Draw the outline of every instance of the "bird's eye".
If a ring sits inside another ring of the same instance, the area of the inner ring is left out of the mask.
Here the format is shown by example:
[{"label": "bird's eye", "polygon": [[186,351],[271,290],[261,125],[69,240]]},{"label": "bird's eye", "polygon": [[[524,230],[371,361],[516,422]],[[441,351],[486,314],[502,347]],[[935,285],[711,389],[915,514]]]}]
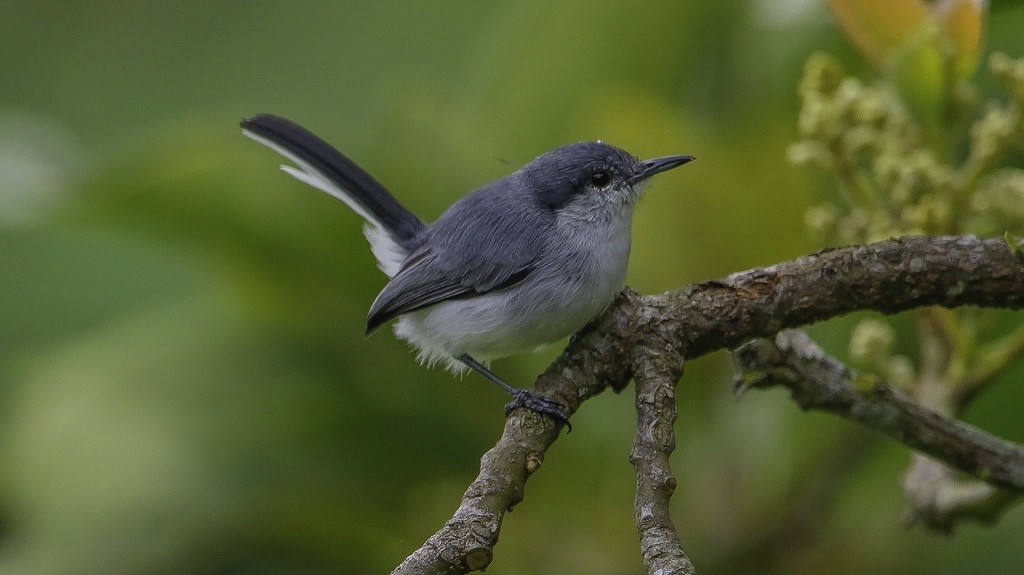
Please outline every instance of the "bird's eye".
[{"label": "bird's eye", "polygon": [[589,179],[589,183],[593,186],[597,188],[603,188],[610,184],[611,178],[608,172],[604,171],[597,171],[591,175]]}]

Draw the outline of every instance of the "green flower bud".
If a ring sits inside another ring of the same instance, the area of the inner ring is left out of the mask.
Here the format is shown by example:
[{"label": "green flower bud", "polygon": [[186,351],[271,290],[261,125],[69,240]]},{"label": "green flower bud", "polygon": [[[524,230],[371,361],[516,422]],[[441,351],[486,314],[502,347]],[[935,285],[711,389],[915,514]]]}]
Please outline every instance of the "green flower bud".
[{"label": "green flower bud", "polygon": [[875,318],[865,318],[859,322],[853,330],[849,345],[849,353],[854,360],[868,365],[884,365],[890,357],[895,340],[895,331],[889,323],[881,319]]}]

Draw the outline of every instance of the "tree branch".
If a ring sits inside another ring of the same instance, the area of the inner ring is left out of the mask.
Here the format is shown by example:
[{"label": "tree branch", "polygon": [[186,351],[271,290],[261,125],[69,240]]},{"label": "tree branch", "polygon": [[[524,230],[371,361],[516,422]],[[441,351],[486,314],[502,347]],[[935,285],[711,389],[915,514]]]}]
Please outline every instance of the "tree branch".
[{"label": "tree branch", "polygon": [[637,433],[630,460],[636,470],[637,478],[635,505],[635,515],[641,550],[648,573],[663,575],[694,575],[695,571],[683,549],[670,515],[669,502],[677,483],[669,464],[669,458],[675,447],[674,423],[677,417],[675,386],[682,373],[683,357],[668,344],[655,345],[650,341],[636,347],[634,380],[636,393]]},{"label": "tree branch", "polygon": [[[608,388],[623,390],[634,372],[636,343],[645,340],[665,342],[671,353],[689,359],[720,349],[732,349],[752,338],[773,336],[776,332],[864,309],[893,313],[925,305],[955,306],[972,305],[1018,309],[1024,306],[1024,260],[1013,254],[1004,238],[982,240],[971,236],[953,237],[909,237],[860,246],[827,250],[774,266],[734,274],[722,280],[709,281],[659,296],[640,296],[628,288],[604,314],[571,341],[567,349],[538,379],[534,389],[565,404],[572,415],[582,402]],[[462,574],[489,565],[504,513],[522,499],[526,480],[536,468],[561,429],[548,419],[518,409],[509,416],[501,440],[482,458],[480,474],[470,486],[453,518],[398,567],[393,574]],[[965,453],[963,464],[979,469]]]},{"label": "tree branch", "polygon": [[[969,425],[927,409],[877,379],[859,374],[828,355],[802,331],[782,331],[772,339],[754,340],[733,353],[737,366],[736,384],[739,392],[754,387],[784,386],[790,390],[794,399],[802,408],[827,411],[877,430],[923,453],[916,453],[904,481],[910,505],[903,520],[909,525],[919,521],[940,532],[949,533],[957,521],[969,518],[991,524],[1024,493],[1024,448],[987,434]],[[951,469],[938,460],[975,476],[977,480],[957,480]]]},{"label": "tree branch", "polygon": [[[519,409],[508,415],[503,433],[497,444],[482,457],[479,474],[466,491],[459,507],[448,522],[392,571],[392,575],[456,575],[484,569],[490,564],[504,514],[523,499],[526,480],[541,467],[546,451],[559,435],[562,425],[531,411]],[[615,381],[628,381],[630,375],[618,372],[629,368],[630,362],[621,357],[626,348],[594,329],[585,329],[572,338],[580,352],[573,354],[563,353],[538,380],[535,389],[561,401],[571,417],[582,402],[600,393]],[[616,301],[625,305],[625,294]],[[597,362],[595,357],[609,360]]]},{"label": "tree branch", "polygon": [[803,409],[827,411],[885,433],[894,439],[993,485],[1024,494],[1024,447],[990,435],[968,424],[946,417],[919,405],[898,391],[874,377],[862,376],[828,355],[802,331],[788,330],[779,333],[771,340],[761,339],[750,342],[734,352],[740,374],[737,380],[741,387],[767,387],[778,385],[788,388],[797,404]]},{"label": "tree branch", "polygon": [[490,564],[504,514],[523,499],[526,478],[540,467],[546,450],[557,436],[559,428],[537,415],[520,412],[509,418],[499,442],[482,457],[480,474],[467,490],[458,509],[450,520],[393,571],[392,575],[465,573],[484,569]]},{"label": "tree branch", "polygon": [[1020,501],[1021,493],[995,487],[978,479],[957,477],[953,469],[920,453],[913,453],[911,459],[911,464],[904,478],[904,491],[907,496],[908,506],[903,515],[903,523],[909,527],[919,522],[940,533],[949,534],[958,522],[969,519],[983,523],[994,523],[1007,510]]}]

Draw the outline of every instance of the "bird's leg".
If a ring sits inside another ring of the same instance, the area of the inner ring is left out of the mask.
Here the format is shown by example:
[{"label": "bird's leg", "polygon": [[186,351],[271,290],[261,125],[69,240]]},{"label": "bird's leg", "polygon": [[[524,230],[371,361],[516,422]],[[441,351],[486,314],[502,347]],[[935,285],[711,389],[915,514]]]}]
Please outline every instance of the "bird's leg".
[{"label": "bird's leg", "polygon": [[513,410],[522,407],[546,415],[567,426],[568,432],[572,429],[566,407],[560,403],[542,396],[532,391],[515,387],[505,381],[482,364],[467,354],[463,354],[457,359],[503,389],[512,396],[513,400],[505,405],[506,416]]}]

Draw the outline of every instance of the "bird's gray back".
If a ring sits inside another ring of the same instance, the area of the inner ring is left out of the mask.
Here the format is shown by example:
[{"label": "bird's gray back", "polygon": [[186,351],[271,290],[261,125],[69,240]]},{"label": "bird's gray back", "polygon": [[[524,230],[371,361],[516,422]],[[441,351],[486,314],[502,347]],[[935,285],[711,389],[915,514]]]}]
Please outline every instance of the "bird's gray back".
[{"label": "bird's gray back", "polygon": [[437,221],[424,231],[402,268],[381,292],[371,308],[368,320],[368,331],[395,316],[446,300],[481,294],[515,285],[528,277],[543,252],[548,238],[554,227],[554,214],[537,203],[522,185],[522,172],[517,172],[474,191],[449,208]]}]

